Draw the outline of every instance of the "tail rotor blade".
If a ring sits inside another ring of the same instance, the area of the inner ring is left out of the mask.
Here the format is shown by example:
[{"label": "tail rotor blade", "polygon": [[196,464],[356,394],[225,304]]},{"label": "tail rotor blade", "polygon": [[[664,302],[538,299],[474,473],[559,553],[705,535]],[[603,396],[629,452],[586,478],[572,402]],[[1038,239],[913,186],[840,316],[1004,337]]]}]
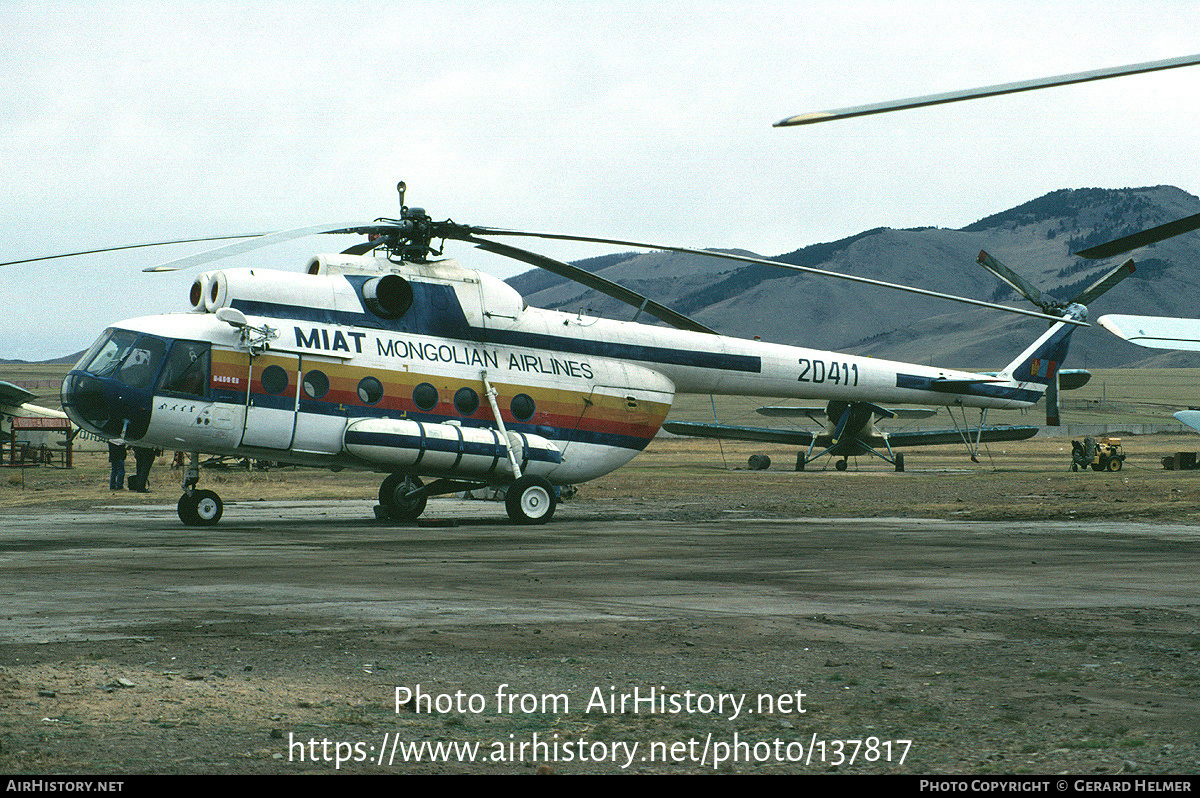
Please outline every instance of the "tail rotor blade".
[{"label": "tail rotor blade", "polygon": [[1097,298],[1135,271],[1134,261],[1129,259],[1105,275],[1099,280],[1076,297],[1072,302],[1084,305],[1088,305]]},{"label": "tail rotor blade", "polygon": [[989,271],[999,279],[1011,287],[1045,312],[1050,313],[1052,308],[1058,307],[1058,303],[1046,297],[1035,287],[986,252],[981,250],[977,259],[977,263]]}]

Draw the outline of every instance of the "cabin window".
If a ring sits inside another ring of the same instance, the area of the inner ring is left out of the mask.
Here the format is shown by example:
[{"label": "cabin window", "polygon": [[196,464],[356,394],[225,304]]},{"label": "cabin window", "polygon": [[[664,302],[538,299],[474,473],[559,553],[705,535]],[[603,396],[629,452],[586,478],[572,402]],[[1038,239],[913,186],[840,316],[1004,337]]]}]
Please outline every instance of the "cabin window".
[{"label": "cabin window", "polygon": [[430,411],[438,404],[439,398],[437,389],[431,383],[421,383],[413,390],[413,401],[419,409],[426,411]]},{"label": "cabin window", "polygon": [[210,358],[209,345],[205,343],[182,341],[176,341],[172,348],[160,381],[161,391],[197,397],[206,396],[209,382]]},{"label": "cabin window", "polygon": [[289,380],[287,371],[278,365],[270,365],[261,373],[261,383],[264,390],[268,393],[274,395],[281,394],[288,389]]},{"label": "cabin window", "polygon": [[365,377],[358,383],[357,392],[360,400],[365,404],[371,405],[375,404],[381,400],[384,393],[384,389],[382,383],[376,377]]},{"label": "cabin window", "polygon": [[314,369],[305,374],[303,380],[303,388],[305,395],[314,400],[318,400],[324,397],[328,391],[330,386],[328,378],[322,371]]},{"label": "cabin window", "polygon": [[454,394],[454,404],[459,413],[465,416],[469,416],[473,414],[478,410],[479,404],[479,396],[476,391],[468,387],[462,387]]},{"label": "cabin window", "polygon": [[536,406],[534,401],[529,395],[521,393],[513,397],[510,404],[510,409],[514,417],[521,421],[527,421],[532,418],[536,410]]}]

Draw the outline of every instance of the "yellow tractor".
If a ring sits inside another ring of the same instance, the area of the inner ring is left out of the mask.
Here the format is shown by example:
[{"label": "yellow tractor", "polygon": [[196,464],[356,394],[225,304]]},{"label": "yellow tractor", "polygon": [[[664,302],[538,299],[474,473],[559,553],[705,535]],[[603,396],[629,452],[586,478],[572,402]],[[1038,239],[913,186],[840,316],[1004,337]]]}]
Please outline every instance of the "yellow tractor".
[{"label": "yellow tractor", "polygon": [[1071,471],[1078,471],[1089,467],[1095,471],[1108,471],[1115,472],[1121,470],[1123,463],[1126,458],[1121,439],[1113,437],[1103,437],[1099,441],[1091,437],[1086,437],[1082,443],[1078,441],[1072,441],[1072,456]]}]

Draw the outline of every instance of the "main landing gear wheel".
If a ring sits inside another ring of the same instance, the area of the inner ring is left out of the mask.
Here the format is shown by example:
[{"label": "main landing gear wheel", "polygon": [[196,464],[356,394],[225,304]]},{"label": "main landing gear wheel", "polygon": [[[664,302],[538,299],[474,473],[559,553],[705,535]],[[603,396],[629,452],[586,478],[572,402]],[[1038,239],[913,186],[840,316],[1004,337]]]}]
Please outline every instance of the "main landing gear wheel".
[{"label": "main landing gear wheel", "polygon": [[379,501],[389,520],[415,520],[425,511],[427,503],[427,496],[421,495],[412,499],[406,498],[407,494],[424,486],[418,477],[400,474],[392,474],[382,482],[379,493]]},{"label": "main landing gear wheel", "polygon": [[218,523],[223,513],[223,504],[219,496],[214,492],[206,490],[201,490],[183,494],[179,500],[177,507],[179,517],[185,525],[194,526],[210,526]]},{"label": "main landing gear wheel", "polygon": [[847,459],[844,458],[835,462],[835,466],[836,470],[841,471],[846,471],[848,466]]},{"label": "main landing gear wheel", "polygon": [[548,481],[541,477],[533,475],[525,475],[508,487],[506,494],[506,507],[509,517],[514,523],[528,525],[544,524],[551,519],[556,508],[557,501],[552,487]]}]

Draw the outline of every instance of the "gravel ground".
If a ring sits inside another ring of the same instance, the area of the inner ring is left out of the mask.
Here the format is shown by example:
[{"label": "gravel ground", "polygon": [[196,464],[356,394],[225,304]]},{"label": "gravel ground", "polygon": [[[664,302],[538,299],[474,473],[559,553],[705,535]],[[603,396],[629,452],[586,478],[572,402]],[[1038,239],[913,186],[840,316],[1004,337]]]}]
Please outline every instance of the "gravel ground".
[{"label": "gravel ground", "polygon": [[[1121,473],[1070,473],[1060,438],[1013,444],[974,465],[954,448],[914,451],[904,474],[862,461],[848,471],[744,471],[750,447],[683,441],[662,442],[621,471],[586,486],[546,528],[512,528],[497,504],[431,501],[428,526],[387,526],[368,521],[376,476],[293,471],[206,474],[205,483],[227,498],[226,518],[215,531],[186,530],[174,519],[172,474],[160,465],[150,495],[108,494],[100,461],[67,472],[42,470],[0,484],[0,568],[13,596],[0,626],[0,771],[11,773],[581,773],[585,772],[990,773],[1197,773],[1197,742],[1200,645],[1194,575],[1200,563],[1200,472],[1164,472],[1160,457],[1196,445],[1196,438],[1127,439],[1131,457]],[[480,755],[411,762],[378,758],[395,743],[480,744]],[[608,702],[636,690],[693,708],[658,712]],[[395,701],[417,686],[446,702],[476,700],[481,711]],[[500,687],[531,702],[496,710]],[[789,463],[795,452],[765,450],[776,463]]]}]

